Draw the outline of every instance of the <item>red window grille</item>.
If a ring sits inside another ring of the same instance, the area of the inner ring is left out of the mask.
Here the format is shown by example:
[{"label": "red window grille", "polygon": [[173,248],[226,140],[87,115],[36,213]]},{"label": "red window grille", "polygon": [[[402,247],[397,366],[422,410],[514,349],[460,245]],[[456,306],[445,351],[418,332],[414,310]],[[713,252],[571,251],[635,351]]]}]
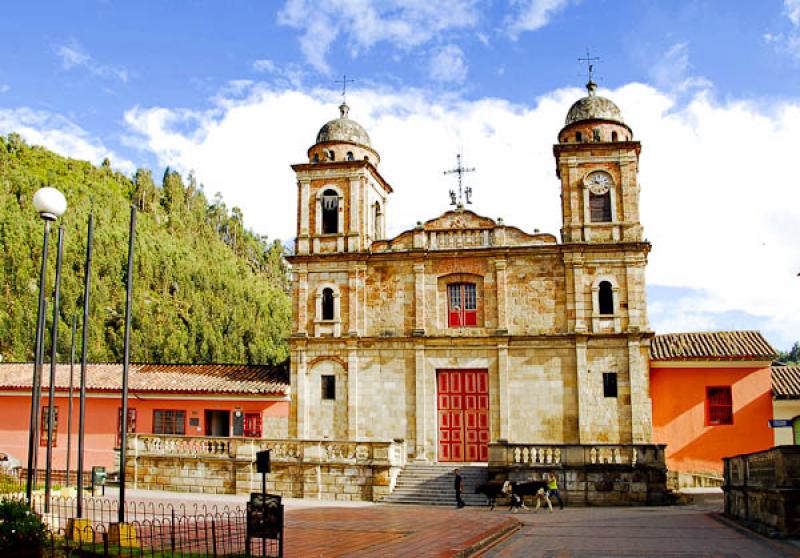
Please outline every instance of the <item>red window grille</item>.
[{"label": "red window grille", "polygon": [[[128,434],[136,432],[136,408],[129,408],[128,411],[127,430]],[[115,443],[115,447],[119,448],[121,444],[121,434],[122,412],[121,406],[118,410],[118,416]]]},{"label": "red window grille", "polygon": [[733,424],[733,416],[732,395],[730,386],[719,386],[715,387],[706,387],[706,424],[710,426],[717,425],[728,425]]},{"label": "red window grille", "polygon": [[[41,408],[40,434],[39,439],[40,437],[39,445],[42,447],[46,447],[48,443],[48,424],[49,416],[48,412],[49,408],[45,406]],[[53,417],[54,415],[53,436],[52,447],[57,447],[58,422],[59,410],[58,406],[54,406],[54,410]]]},{"label": "red window grille", "polygon": [[245,413],[244,426],[244,437],[261,438],[262,434],[262,418],[260,413]]},{"label": "red window grille", "polygon": [[153,419],[153,434],[185,435],[185,420],[186,412],[182,410],[154,410]]},{"label": "red window grille", "polygon": [[448,285],[448,323],[449,327],[473,327],[477,325],[477,298],[476,287],[474,283],[456,283]]}]

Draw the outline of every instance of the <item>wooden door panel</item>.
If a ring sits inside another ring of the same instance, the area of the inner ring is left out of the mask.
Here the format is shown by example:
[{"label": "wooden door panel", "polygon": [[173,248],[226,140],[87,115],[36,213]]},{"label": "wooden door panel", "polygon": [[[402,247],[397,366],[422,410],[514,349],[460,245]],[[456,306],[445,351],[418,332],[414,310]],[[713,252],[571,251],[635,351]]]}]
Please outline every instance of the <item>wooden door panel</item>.
[{"label": "wooden door panel", "polygon": [[488,395],[488,373],[484,370],[439,370],[437,376],[437,395],[439,435],[438,440],[438,461],[487,461],[489,436]]}]

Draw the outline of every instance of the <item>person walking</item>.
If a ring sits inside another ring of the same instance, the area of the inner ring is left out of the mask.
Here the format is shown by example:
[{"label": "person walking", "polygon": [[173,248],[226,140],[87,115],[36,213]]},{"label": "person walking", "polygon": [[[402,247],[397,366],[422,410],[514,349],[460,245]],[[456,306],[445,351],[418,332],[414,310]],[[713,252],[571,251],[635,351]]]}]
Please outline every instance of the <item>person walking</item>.
[{"label": "person walking", "polygon": [[460,470],[456,468],[453,472],[455,477],[454,483],[454,487],[456,496],[457,509],[464,508],[465,504],[461,496],[464,486],[463,480],[460,474]]},{"label": "person walking", "polygon": [[554,496],[557,500],[562,511],[564,508],[564,504],[560,496],[557,480],[556,474],[552,472],[548,474],[547,495],[548,498],[552,498]]}]

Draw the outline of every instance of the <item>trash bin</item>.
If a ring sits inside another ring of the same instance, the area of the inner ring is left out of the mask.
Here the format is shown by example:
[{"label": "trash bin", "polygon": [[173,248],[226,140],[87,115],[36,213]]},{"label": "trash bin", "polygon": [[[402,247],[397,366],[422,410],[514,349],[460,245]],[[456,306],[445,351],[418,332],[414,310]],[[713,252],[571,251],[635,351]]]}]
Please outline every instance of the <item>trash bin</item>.
[{"label": "trash bin", "polygon": [[93,496],[96,495],[96,487],[102,487],[102,495],[105,495],[105,487],[107,476],[106,468],[102,466],[93,466],[91,470],[91,492]]}]

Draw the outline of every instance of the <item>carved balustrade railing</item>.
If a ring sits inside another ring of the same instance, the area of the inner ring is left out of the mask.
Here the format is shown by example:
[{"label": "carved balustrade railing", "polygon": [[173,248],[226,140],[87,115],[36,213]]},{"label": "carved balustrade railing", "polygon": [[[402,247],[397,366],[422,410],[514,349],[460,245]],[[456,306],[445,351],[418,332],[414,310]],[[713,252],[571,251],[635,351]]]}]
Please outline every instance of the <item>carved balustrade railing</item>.
[{"label": "carved balustrade railing", "polygon": [[255,460],[255,454],[259,451],[270,449],[271,460],[276,463],[303,463],[364,464],[382,462],[394,466],[404,466],[406,457],[406,446],[404,441],[380,442],[361,442],[326,440],[288,440],[241,438],[176,436],[141,434],[131,434],[128,439],[128,452],[134,456],[166,456],[170,457],[231,458],[246,460]]},{"label": "carved balustrade railing", "polygon": [[656,465],[663,464],[663,457],[664,446],[656,445],[608,444],[567,445],[563,444],[525,444],[498,442],[489,445],[489,465],[509,467],[556,467],[610,464],[633,466],[649,464]]}]

